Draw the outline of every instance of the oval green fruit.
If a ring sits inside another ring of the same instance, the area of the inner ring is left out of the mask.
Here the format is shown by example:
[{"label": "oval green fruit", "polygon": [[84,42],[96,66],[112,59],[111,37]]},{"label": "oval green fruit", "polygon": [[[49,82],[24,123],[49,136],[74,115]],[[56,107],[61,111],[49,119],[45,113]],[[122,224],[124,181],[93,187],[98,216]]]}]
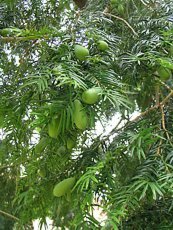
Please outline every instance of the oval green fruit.
[{"label": "oval green fruit", "polygon": [[83,102],[85,102],[87,104],[92,104],[96,103],[99,99],[100,93],[102,92],[101,88],[98,88],[95,87],[91,88],[83,92],[82,97]]},{"label": "oval green fruit", "polygon": [[82,104],[79,100],[76,99],[74,102],[74,122],[77,128],[83,130],[85,130],[87,128],[88,124],[88,117],[84,108]]},{"label": "oval green fruit", "polygon": [[41,153],[43,150],[44,152],[44,150],[48,143],[48,139],[46,137],[42,137],[39,142],[35,147],[35,152],[37,153]]},{"label": "oval green fruit", "polygon": [[108,43],[102,40],[101,40],[99,41],[98,42],[98,46],[97,46],[99,50],[104,51],[108,49]]},{"label": "oval green fruit", "polygon": [[87,59],[87,56],[89,56],[89,50],[86,48],[80,45],[75,45],[74,50],[76,58],[80,60],[81,61],[83,61]]},{"label": "oval green fruit", "polygon": [[71,191],[75,184],[75,177],[70,177],[72,178],[68,178],[55,185],[54,189],[53,190],[53,195],[57,197],[60,197],[70,192],[71,192]]},{"label": "oval green fruit", "polygon": [[166,68],[161,66],[161,68],[160,66],[157,70],[157,72],[161,80],[165,81],[169,79],[171,76],[171,71],[170,70]]},{"label": "oval green fruit", "polygon": [[57,137],[59,133],[59,128],[60,124],[59,123],[59,119],[57,118],[52,118],[51,122],[48,124],[48,132],[49,136],[53,138],[57,138]]},{"label": "oval green fruit", "polygon": [[70,138],[68,138],[67,141],[66,145],[67,143],[67,149],[71,151],[75,146],[76,145],[76,141],[74,139]]}]

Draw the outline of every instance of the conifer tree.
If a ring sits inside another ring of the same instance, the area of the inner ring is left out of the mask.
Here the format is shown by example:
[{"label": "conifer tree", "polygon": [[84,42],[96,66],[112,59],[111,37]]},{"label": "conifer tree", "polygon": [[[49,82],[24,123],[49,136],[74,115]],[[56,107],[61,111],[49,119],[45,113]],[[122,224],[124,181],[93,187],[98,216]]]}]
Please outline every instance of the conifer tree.
[{"label": "conifer tree", "polygon": [[[41,225],[45,223],[48,216],[53,221],[53,227],[73,229],[172,229],[173,225],[172,215],[173,177],[173,59],[173,2],[168,0],[94,0],[73,1],[65,0],[1,0],[0,5],[0,131],[1,135],[0,150],[0,229],[33,229],[33,221],[39,218]],[[96,218],[94,211],[98,206],[104,216],[102,221]],[[112,131],[106,132],[108,124],[116,116],[116,122],[112,122]],[[98,123],[103,126],[103,132],[98,134],[95,127]]]}]

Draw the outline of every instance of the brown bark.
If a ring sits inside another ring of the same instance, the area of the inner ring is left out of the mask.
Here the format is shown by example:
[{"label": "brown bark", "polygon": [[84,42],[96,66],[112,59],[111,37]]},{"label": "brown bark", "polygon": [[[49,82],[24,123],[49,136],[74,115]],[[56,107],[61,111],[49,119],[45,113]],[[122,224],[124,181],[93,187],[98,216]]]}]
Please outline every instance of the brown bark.
[{"label": "brown bark", "polygon": [[85,7],[85,6],[87,2],[87,0],[74,0],[74,1],[79,8],[81,8]]}]

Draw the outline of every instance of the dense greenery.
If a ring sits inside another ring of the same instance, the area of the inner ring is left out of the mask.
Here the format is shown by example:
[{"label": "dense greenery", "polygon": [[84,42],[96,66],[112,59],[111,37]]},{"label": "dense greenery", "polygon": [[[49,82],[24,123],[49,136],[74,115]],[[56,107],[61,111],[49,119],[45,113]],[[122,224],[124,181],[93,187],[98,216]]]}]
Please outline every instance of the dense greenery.
[{"label": "dense greenery", "polygon": [[[98,0],[92,1],[44,0],[3,0],[0,4],[0,121],[1,132],[0,155],[0,229],[32,229],[32,221],[40,218],[41,224],[46,222],[46,217],[52,218],[54,226],[62,228],[80,229],[173,229],[173,205],[172,201],[173,193],[173,85],[172,77],[173,67],[173,16],[173,2],[168,0],[128,0],[110,1]],[[95,135],[95,123],[100,121],[105,130],[108,122],[116,113],[117,121],[111,132],[107,134]],[[98,206],[103,212],[106,218],[102,221],[95,219],[93,209]],[[60,191],[53,192],[55,185],[59,188],[63,184]],[[67,184],[69,180],[63,181],[68,178],[72,178],[72,184]],[[131,117],[133,112],[138,112],[139,116]],[[73,188],[74,178],[76,182]]]}]

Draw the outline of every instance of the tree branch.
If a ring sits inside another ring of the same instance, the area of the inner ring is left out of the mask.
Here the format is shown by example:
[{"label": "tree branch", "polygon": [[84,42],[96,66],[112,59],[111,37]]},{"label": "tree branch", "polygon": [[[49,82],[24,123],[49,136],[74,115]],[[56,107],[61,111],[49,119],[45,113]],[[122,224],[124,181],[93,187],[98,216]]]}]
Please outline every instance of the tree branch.
[{"label": "tree branch", "polygon": [[154,105],[156,106],[151,107],[147,110],[143,112],[132,120],[131,121],[131,122],[135,122],[136,121],[140,118],[146,115],[154,110],[160,108],[158,107],[162,106],[167,103],[167,102],[173,95],[173,90],[171,90],[171,92],[166,96],[168,97],[164,98],[164,100],[158,104]]},{"label": "tree branch", "polygon": [[148,6],[143,0],[139,0],[141,1],[143,5]]},{"label": "tree branch", "polygon": [[[165,121],[165,115],[163,107],[163,105],[160,106],[162,118],[161,123],[162,121],[162,127],[165,132],[166,135],[168,140],[170,141],[170,139],[168,131],[166,128]],[[171,144],[172,144],[172,143],[171,142]]]},{"label": "tree branch", "polygon": [[112,134],[114,134],[115,131],[117,131],[117,132],[128,126],[130,124],[137,121],[141,118],[145,116],[151,112],[166,104],[168,101],[173,95],[173,90],[169,88],[171,92],[158,104],[154,105],[156,106],[151,107],[147,110],[139,114],[138,116],[131,120],[127,122],[124,126],[119,128],[118,130],[117,127],[117,126],[113,128],[104,140],[104,141],[109,138]]},{"label": "tree branch", "polygon": [[43,39],[47,39],[45,40],[51,39],[51,37],[45,36],[29,36],[25,37],[0,37],[0,41],[5,42],[24,41],[34,40]]},{"label": "tree branch", "polygon": [[12,219],[16,221],[20,221],[18,220],[20,219],[8,213],[1,210],[0,209],[0,214],[1,214],[8,217],[8,218]]},{"label": "tree branch", "polygon": [[129,27],[134,34],[134,35],[138,36],[137,32],[135,32],[135,31],[131,25],[124,19],[118,16],[110,14],[111,13],[103,12],[104,15],[112,17],[122,21]]}]

